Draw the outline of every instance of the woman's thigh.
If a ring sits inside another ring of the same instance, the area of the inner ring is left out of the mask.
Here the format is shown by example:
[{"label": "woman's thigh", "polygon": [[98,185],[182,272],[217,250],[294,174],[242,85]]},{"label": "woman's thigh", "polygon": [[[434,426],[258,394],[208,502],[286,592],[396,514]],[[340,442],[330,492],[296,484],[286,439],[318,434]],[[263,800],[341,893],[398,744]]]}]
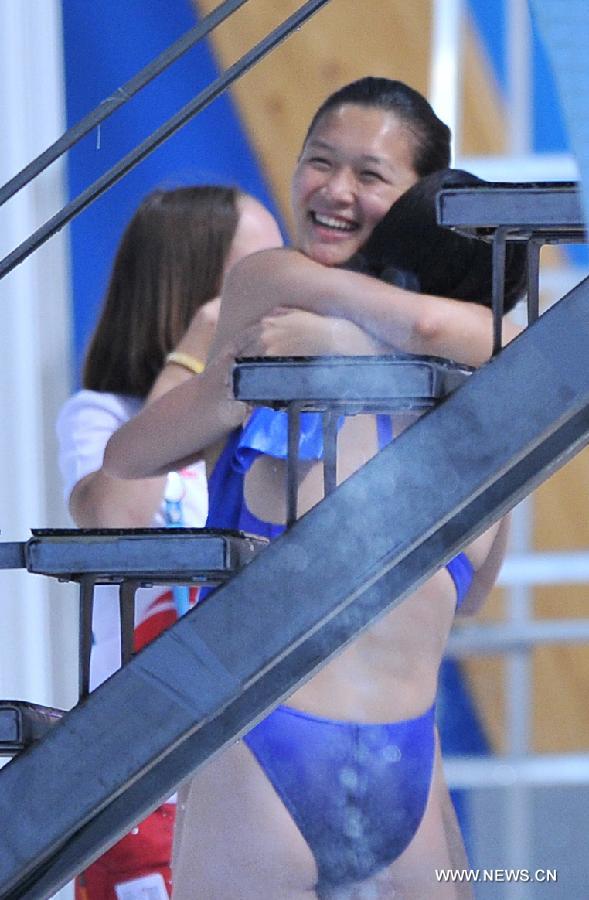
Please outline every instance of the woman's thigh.
[{"label": "woman's thigh", "polygon": [[308,900],[315,897],[314,886],[317,879],[317,870],[312,854],[286,809],[251,753],[240,741],[201,769],[179,792],[179,805],[174,846],[173,876],[175,900],[258,900],[262,897],[271,897],[275,900]]}]

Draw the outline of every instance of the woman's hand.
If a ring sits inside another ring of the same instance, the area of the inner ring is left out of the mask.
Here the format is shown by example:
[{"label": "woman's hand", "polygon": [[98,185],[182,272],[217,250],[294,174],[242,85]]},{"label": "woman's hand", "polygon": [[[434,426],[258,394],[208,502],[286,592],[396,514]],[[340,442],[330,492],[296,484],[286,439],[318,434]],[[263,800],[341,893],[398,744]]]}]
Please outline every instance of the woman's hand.
[{"label": "woman's hand", "polygon": [[180,352],[186,353],[205,363],[207,359],[209,351],[216,328],[220,309],[220,298],[218,297],[200,306],[196,311],[184,335],[174,349]]},{"label": "woman's hand", "polygon": [[392,348],[374,339],[352,322],[346,319],[330,317],[294,308],[278,307],[241,333],[235,341],[238,356],[310,356],[333,355],[372,355],[391,352]]},{"label": "woman's hand", "polygon": [[208,451],[227,437],[228,433],[241,424],[248,412],[247,405],[232,398],[232,371],[236,350],[230,341],[210,360],[202,375],[186,374],[186,378],[176,386],[144,406],[142,410],[114,433],[106,445],[103,468],[110,477],[125,479],[147,478],[178,470],[195,461],[207,458]]},{"label": "woman's hand", "polygon": [[[173,350],[186,354],[202,364],[203,368],[206,363],[215,332],[219,315],[220,303],[220,298],[215,298],[200,306],[196,311],[186,331]],[[192,376],[192,373],[181,365],[173,364],[165,364],[157,377],[147,398],[147,403],[150,403]]]}]

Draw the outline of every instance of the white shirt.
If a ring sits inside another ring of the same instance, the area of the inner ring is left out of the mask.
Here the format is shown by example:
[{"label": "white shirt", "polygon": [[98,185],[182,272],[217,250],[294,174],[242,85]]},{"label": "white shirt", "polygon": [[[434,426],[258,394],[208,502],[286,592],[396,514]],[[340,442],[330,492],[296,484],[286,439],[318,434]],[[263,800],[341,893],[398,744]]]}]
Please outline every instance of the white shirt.
[{"label": "white shirt", "polygon": [[[59,414],[56,427],[59,444],[59,464],[63,479],[65,500],[67,505],[74,487],[85,476],[101,468],[106,445],[111,435],[141,409],[142,401],[133,397],[86,390],[81,390],[66,401]],[[120,667],[120,640],[118,586],[98,586],[95,590],[93,621],[93,646],[91,659],[90,688],[94,689]],[[208,501],[205,462],[198,462],[177,473],[170,473],[161,507],[150,524],[153,528],[167,525],[166,506],[181,517],[181,523],[187,527],[203,527],[206,521]],[[160,586],[138,589],[135,604],[135,626],[139,626],[158,613],[174,610],[174,602],[170,589]]]}]

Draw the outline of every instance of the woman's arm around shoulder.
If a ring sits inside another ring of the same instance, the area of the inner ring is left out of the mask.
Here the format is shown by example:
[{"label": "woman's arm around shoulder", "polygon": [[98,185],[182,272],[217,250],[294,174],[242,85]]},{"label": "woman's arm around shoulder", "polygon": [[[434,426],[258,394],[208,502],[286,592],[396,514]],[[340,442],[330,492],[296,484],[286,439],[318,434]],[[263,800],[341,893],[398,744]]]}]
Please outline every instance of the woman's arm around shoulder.
[{"label": "woman's arm around shoulder", "polygon": [[104,468],[109,475],[124,479],[135,479],[164,474],[206,457],[207,451],[226,437],[229,432],[241,424],[247,412],[245,404],[231,399],[231,372],[235,353],[232,345],[226,345],[208,364],[202,375],[188,375],[184,381],[144,407],[140,413],[114,433],[107,445],[104,458]]},{"label": "woman's arm around shoulder", "polygon": [[[385,344],[405,352],[446,357],[470,365],[479,366],[489,359],[492,347],[492,314],[488,308],[472,303],[416,293],[386,283],[365,275],[342,269],[325,267],[293,249],[265,250],[249,256],[236,265],[230,273],[224,288],[218,329],[214,345],[220,346],[278,307],[296,307],[319,315],[346,318]],[[512,339],[519,330],[504,319],[504,344]]]},{"label": "woman's arm around shoulder", "polygon": [[[65,404],[58,422],[58,434],[60,442],[60,460],[66,484],[66,491],[70,512],[78,527],[150,527],[161,504],[166,482],[165,474],[175,466],[163,467],[158,477],[143,478],[131,481],[120,478],[105,468],[104,457],[106,444],[113,433],[137,414],[143,404],[140,399],[93,391],[84,390]],[[215,298],[197,309],[188,328],[175,349],[200,361],[206,358],[218,316],[219,299]],[[144,409],[176,387],[191,379],[191,373],[182,365],[164,364],[143,405]],[[139,434],[135,451],[138,456],[141,451],[143,435]]]},{"label": "woman's arm around shoulder", "polygon": [[132,486],[111,477],[105,472],[102,465],[105,446],[111,434],[137,410],[140,401],[127,397],[83,389],[64,404],[57,421],[57,432],[59,444],[59,461],[64,481],[65,498],[71,515],[76,525],[81,528],[126,527],[146,527],[150,525],[161,501],[165,479],[154,479]]}]

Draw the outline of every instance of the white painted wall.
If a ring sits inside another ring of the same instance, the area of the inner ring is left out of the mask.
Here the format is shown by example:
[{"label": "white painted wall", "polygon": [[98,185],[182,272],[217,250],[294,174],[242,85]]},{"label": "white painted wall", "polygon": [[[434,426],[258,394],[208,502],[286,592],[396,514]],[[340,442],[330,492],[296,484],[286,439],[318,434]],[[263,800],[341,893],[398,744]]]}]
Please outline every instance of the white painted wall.
[{"label": "white painted wall", "polygon": [[[57,410],[70,390],[70,309],[66,235],[62,231],[0,282],[0,541],[20,541],[28,539],[32,527],[55,527],[67,524],[56,461],[54,425]],[[64,110],[61,11],[59,0],[0,0],[0,183],[4,183],[64,131]],[[0,571],[0,697],[68,707],[75,703],[77,654],[77,605],[74,587],[20,571]],[[64,203],[63,165],[55,164],[32,185],[0,208],[0,252],[3,257]],[[59,896],[72,896],[67,888]]]}]

